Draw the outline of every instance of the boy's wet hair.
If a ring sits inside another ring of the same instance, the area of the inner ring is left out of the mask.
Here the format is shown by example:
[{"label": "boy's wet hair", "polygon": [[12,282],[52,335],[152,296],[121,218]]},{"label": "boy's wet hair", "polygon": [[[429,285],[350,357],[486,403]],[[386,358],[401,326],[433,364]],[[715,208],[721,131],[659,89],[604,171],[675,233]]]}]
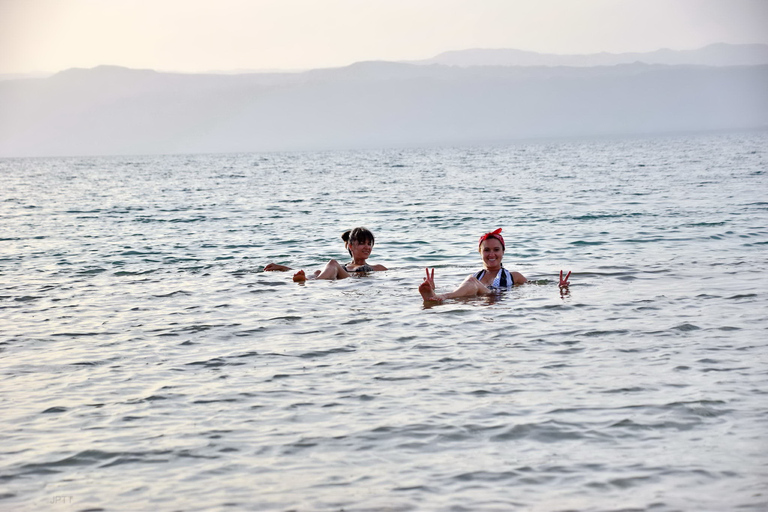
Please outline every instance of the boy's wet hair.
[{"label": "boy's wet hair", "polygon": [[352,253],[348,246],[350,242],[364,243],[370,241],[372,247],[375,241],[374,236],[371,231],[364,227],[356,227],[341,234],[341,237],[348,249],[351,257]]}]

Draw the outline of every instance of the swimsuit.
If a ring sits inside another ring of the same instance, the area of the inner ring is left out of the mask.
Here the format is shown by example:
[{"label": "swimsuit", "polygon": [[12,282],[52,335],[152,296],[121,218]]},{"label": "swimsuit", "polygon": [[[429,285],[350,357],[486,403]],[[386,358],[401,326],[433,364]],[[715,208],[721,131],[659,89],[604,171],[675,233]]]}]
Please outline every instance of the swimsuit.
[{"label": "swimsuit", "polygon": [[[508,290],[514,286],[514,279],[510,272],[502,267],[491,284],[486,286],[492,291]],[[474,275],[479,281],[485,274],[486,272],[485,268]]]},{"label": "swimsuit", "polygon": [[370,272],[375,270],[369,265],[367,264],[364,264],[360,266],[353,270],[348,269],[346,264],[344,265],[343,266],[344,270],[349,273],[366,272]]}]

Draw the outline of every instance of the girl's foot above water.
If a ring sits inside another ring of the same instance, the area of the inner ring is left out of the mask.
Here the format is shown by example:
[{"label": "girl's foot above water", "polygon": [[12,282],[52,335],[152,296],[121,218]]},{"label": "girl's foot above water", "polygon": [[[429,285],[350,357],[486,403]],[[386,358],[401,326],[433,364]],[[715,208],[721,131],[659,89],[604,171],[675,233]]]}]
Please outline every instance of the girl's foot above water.
[{"label": "girl's foot above water", "polygon": [[422,297],[425,302],[442,302],[443,299],[435,295],[434,272],[434,268],[430,274],[428,267],[426,270],[426,277],[418,289]]},{"label": "girl's foot above water", "polygon": [[419,286],[419,291],[422,297],[425,302],[442,302],[442,299],[441,299],[435,295],[434,290],[426,280]]}]

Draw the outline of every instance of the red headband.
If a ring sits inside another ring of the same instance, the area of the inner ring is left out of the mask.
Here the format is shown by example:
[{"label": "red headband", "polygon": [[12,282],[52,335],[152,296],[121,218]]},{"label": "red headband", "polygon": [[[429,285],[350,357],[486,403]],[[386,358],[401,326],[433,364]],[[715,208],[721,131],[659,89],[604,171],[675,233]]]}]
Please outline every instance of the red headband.
[{"label": "red headband", "polygon": [[481,245],[483,241],[489,238],[494,238],[498,239],[501,243],[504,250],[505,246],[504,240],[501,234],[502,228],[499,228],[494,231],[486,233],[480,237],[478,245]]}]

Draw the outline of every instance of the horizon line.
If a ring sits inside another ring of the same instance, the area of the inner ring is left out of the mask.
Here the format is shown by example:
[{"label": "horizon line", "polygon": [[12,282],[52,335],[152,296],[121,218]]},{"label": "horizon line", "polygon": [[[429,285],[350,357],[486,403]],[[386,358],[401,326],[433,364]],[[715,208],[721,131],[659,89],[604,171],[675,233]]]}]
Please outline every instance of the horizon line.
[{"label": "horizon line", "polygon": [[514,48],[485,48],[477,47],[442,51],[430,57],[418,59],[400,59],[396,60],[376,59],[357,60],[346,64],[304,68],[243,68],[227,70],[208,70],[194,71],[163,68],[133,67],[121,64],[99,64],[91,66],[72,66],[53,71],[44,71],[38,70],[26,72],[10,73],[0,72],[0,81],[17,79],[34,78],[47,78],[68,70],[90,70],[102,67],[110,67],[141,71],[154,71],[160,73],[195,75],[231,75],[254,74],[297,74],[309,71],[345,68],[359,63],[372,62],[383,62],[403,64],[414,64],[429,61],[446,54],[476,51],[511,51],[546,56],[573,57],[637,55],[652,54],[665,51],[678,52],[689,52],[702,50],[714,46],[763,46],[768,47],[768,43],[739,43],[715,42],[694,48],[682,49],[673,49],[669,47],[663,47],[649,51],[634,51],[612,52],[606,51],[590,53],[564,53],[544,52]]}]

